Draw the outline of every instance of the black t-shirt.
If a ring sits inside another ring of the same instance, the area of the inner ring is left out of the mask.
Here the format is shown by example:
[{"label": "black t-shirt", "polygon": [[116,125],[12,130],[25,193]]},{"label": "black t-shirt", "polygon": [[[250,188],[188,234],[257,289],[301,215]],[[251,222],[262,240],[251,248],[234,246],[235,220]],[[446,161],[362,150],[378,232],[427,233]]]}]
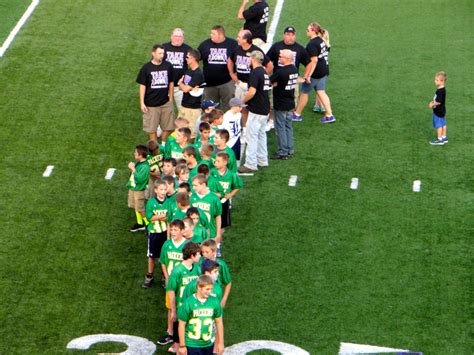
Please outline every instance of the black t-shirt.
[{"label": "black t-shirt", "polygon": [[171,64],[165,61],[160,64],[156,65],[151,62],[146,63],[141,69],[137,77],[136,82],[146,87],[144,100],[146,106],[156,107],[157,106],[161,106],[169,101],[169,89],[170,83],[172,83],[174,79],[173,72],[173,68]]},{"label": "black t-shirt", "polygon": [[237,76],[240,81],[248,83],[251,70],[251,64],[250,57],[246,55],[253,51],[257,51],[261,52],[264,56],[263,64],[265,67],[270,60],[266,54],[258,47],[252,44],[247,51],[242,48],[243,47],[238,46],[233,52],[231,58],[234,63],[234,69],[237,74]]},{"label": "black t-shirt", "polygon": [[436,90],[435,95],[433,99],[433,101],[438,102],[441,104],[433,108],[433,112],[436,116],[441,117],[445,117],[446,115],[446,108],[445,104],[446,98],[446,91],[445,87]]},{"label": "black t-shirt", "polygon": [[294,94],[295,88],[297,84],[298,72],[294,65],[290,64],[279,68],[279,70],[273,73],[273,74],[270,78],[271,83],[277,83],[277,86],[273,87],[273,105],[275,110],[282,111],[289,111],[295,108],[295,98]]},{"label": "black t-shirt", "polygon": [[269,89],[270,91],[270,81],[268,76],[265,70],[261,65],[253,70],[250,74],[249,81],[249,87],[252,87],[256,89],[256,92],[252,99],[247,102],[248,107],[247,107],[250,112],[261,115],[268,115],[270,111],[270,104],[268,94]]},{"label": "black t-shirt", "polygon": [[269,8],[268,4],[264,1],[256,3],[243,12],[243,17],[245,18],[245,22],[243,28],[252,32],[253,38],[260,38],[265,42],[267,41],[266,26],[268,21],[269,13]]},{"label": "black t-shirt", "polygon": [[186,70],[187,70],[186,55],[191,48],[189,45],[183,43],[181,46],[174,46],[170,42],[163,44],[165,52],[164,59],[165,60],[173,65],[174,71],[174,83],[176,87],[179,80],[183,75]]},{"label": "black t-shirt", "polygon": [[[200,86],[204,81],[204,75],[199,67],[194,70],[188,69],[185,73],[183,80],[183,83],[192,87]],[[202,95],[198,97],[194,97],[189,93],[183,93],[182,106],[186,108],[199,109],[200,107]]]},{"label": "black t-shirt", "polygon": [[203,71],[206,83],[206,86],[216,86],[224,84],[231,81],[227,66],[227,60],[233,51],[237,46],[237,41],[233,39],[226,37],[224,41],[220,43],[215,43],[208,39],[204,41],[199,45],[198,49],[201,55],[201,59],[203,63]]},{"label": "black t-shirt", "polygon": [[267,55],[273,63],[274,72],[278,70],[283,66],[279,62],[279,55],[281,50],[287,49],[293,51],[293,63],[298,70],[301,63],[304,67],[311,61],[306,50],[303,46],[297,43],[290,45],[285,44],[283,40],[272,45],[267,54]]},{"label": "black t-shirt", "polygon": [[319,37],[314,37],[316,38],[311,39],[307,45],[306,49],[310,58],[314,57],[314,56],[318,57],[317,65],[311,77],[317,79],[319,79],[329,74],[328,51],[325,43],[323,39]]}]

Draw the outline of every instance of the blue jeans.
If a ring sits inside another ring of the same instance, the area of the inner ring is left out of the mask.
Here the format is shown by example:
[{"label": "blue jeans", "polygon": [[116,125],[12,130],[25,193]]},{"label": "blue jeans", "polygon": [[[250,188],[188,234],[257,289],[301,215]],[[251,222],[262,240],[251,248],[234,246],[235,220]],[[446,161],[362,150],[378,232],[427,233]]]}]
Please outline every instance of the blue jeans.
[{"label": "blue jeans", "polygon": [[285,156],[295,153],[294,152],[293,123],[292,122],[292,111],[280,111],[274,110],[275,122],[275,130],[277,139],[278,149],[278,155]]}]

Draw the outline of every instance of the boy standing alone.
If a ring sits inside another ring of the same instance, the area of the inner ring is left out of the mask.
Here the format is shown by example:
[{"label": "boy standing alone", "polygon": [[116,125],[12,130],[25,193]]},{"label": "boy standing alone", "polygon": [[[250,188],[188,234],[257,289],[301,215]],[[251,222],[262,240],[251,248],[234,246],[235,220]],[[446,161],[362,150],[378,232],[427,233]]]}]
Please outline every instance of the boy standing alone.
[{"label": "boy standing alone", "polygon": [[435,95],[433,99],[429,104],[429,108],[433,109],[433,127],[436,128],[437,134],[437,138],[429,142],[432,145],[443,145],[448,143],[448,138],[446,135],[446,109],[445,105],[446,97],[446,92],[445,83],[447,76],[445,72],[438,72],[435,76],[435,84],[437,88]]}]

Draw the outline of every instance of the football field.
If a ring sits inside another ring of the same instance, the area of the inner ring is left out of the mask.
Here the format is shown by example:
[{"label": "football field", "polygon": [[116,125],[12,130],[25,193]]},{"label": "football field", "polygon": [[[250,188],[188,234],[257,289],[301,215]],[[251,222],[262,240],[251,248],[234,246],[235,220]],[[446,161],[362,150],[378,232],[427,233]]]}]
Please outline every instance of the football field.
[{"label": "football field", "polygon": [[[223,257],[232,269],[233,285],[224,318],[226,347],[255,339],[291,344],[311,354],[336,355],[342,342],[408,349],[425,354],[474,354],[473,313],[474,147],[473,143],[474,91],[474,2],[470,0],[285,0],[274,40],[280,40],[284,26],[296,26],[298,42],[306,46],[305,26],[313,20],[331,32],[330,74],[327,90],[338,122],[321,126],[318,115],[307,106],[301,122],[295,123],[296,154],[290,161],[270,161],[270,167],[244,179],[245,186],[233,200],[233,225],[224,234]],[[95,334],[119,334],[136,336],[155,342],[167,327],[163,290],[158,284],[147,290],[141,287],[146,269],[146,236],[127,231],[134,222],[134,212],[127,208],[127,166],[136,144],[145,142],[135,79],[142,64],[149,60],[151,45],[168,41],[173,27],[184,29],[187,43],[195,48],[209,36],[211,26],[222,23],[229,37],[235,37],[242,23],[235,17],[241,1],[93,0],[60,1],[42,0],[0,60],[0,354],[84,354],[125,352],[125,344],[107,342],[94,345],[88,350],[67,350],[67,345],[72,339]],[[435,147],[428,144],[435,134],[428,105],[435,92],[434,73],[447,71],[447,119],[449,144]],[[0,0],[0,46],[31,2]],[[270,154],[275,150],[275,132],[268,133]],[[103,179],[109,167],[117,169],[111,181]],[[411,191],[414,180],[421,180],[421,192]],[[290,175],[299,176],[295,187],[287,186]],[[47,165],[55,165],[50,177],[42,177]],[[359,178],[358,189],[350,190],[351,178]],[[168,347],[157,346],[156,354],[165,354]],[[258,350],[250,354],[276,354],[270,350]],[[276,2],[269,1],[272,13]]]}]

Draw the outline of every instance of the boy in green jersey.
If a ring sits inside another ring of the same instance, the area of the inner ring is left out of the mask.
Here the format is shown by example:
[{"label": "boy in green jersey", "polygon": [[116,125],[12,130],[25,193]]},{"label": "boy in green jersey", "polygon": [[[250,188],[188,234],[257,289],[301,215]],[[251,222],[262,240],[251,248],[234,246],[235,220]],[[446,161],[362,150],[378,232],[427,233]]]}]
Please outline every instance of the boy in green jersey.
[{"label": "boy in green jersey", "polygon": [[165,152],[165,157],[172,158],[178,160],[183,158],[183,149],[190,144],[189,143],[191,136],[191,131],[188,127],[183,127],[178,129],[175,140],[171,140]]},{"label": "boy in green jersey", "polygon": [[198,173],[203,175],[206,177],[209,190],[215,194],[220,198],[224,195],[224,191],[221,185],[215,178],[210,175],[210,169],[211,169],[208,165],[202,164],[198,167]]},{"label": "boy in green jersey", "polygon": [[218,129],[216,133],[214,140],[214,144],[216,148],[215,152],[210,156],[214,163],[216,157],[218,152],[226,152],[229,156],[229,160],[227,166],[230,171],[237,173],[237,162],[234,151],[226,145],[229,139],[229,132],[224,129]]},{"label": "boy in green jersey", "polygon": [[214,147],[212,144],[208,143],[203,143],[199,151],[201,156],[200,165],[207,165],[210,169],[213,165],[211,157],[211,156],[214,151]]},{"label": "boy in green jersey", "polygon": [[[217,282],[219,274],[219,269],[220,265],[217,262],[210,259],[204,258],[201,263],[200,267],[202,275],[206,275],[210,276],[214,283],[213,290],[211,296],[217,297],[220,302],[223,296],[223,292],[221,287],[219,283]],[[197,290],[197,278],[190,283],[186,287],[184,291],[182,299],[184,304],[185,300],[194,294]]]},{"label": "boy in green jersey", "polygon": [[202,146],[205,143],[209,143],[209,140],[211,128],[208,122],[201,122],[199,125],[199,133],[194,144],[195,148],[199,151],[199,150]]},{"label": "boy in green jersey", "polygon": [[189,217],[185,217],[181,220],[183,221],[185,225],[185,229],[183,233],[184,238],[193,242],[200,244],[206,239],[207,235],[207,234],[204,229],[199,229],[199,233],[195,233],[195,225],[193,220]]},{"label": "boy in green jersey", "polygon": [[183,151],[183,155],[189,170],[189,178],[191,178],[198,174],[197,170],[199,165],[198,163],[197,156],[197,151],[195,147],[193,146],[187,146]]},{"label": "boy in green jersey", "polygon": [[176,168],[176,177],[177,179],[175,183],[176,186],[179,186],[180,183],[185,182],[189,182],[189,177],[190,173],[189,169],[186,164],[179,164]]},{"label": "boy in green jersey", "polygon": [[[186,215],[187,217],[191,218],[194,224],[194,234],[192,235],[198,236],[200,236],[196,238],[202,237],[203,241],[210,238],[210,233],[209,228],[205,227],[207,224],[202,225],[202,213],[198,208],[194,207],[191,207],[187,210]],[[206,223],[207,223],[207,217],[206,219]]]},{"label": "boy in green jersey", "polygon": [[175,170],[177,165],[177,161],[175,159],[171,158],[164,158],[163,161],[162,172],[162,176],[169,175],[173,177],[175,177]]},{"label": "boy in green jersey", "polygon": [[221,225],[222,231],[227,227],[231,225],[231,216],[230,201],[238,192],[243,187],[243,183],[241,179],[236,173],[231,171],[227,168],[229,156],[226,152],[219,152],[214,162],[215,168],[211,170],[211,175],[221,186],[224,192],[221,200],[222,206]]},{"label": "boy in green jersey", "polygon": [[198,264],[201,257],[199,244],[193,242],[189,242],[184,245],[182,252],[183,257],[183,261],[173,269],[169,277],[166,289],[170,304],[171,314],[171,318],[173,321],[173,332],[174,336],[173,339],[176,344],[175,349],[179,343],[178,330],[177,311],[182,304],[182,298],[186,285],[190,283],[193,280],[198,278],[201,273],[200,268]]},{"label": "boy in green jersey", "polygon": [[129,162],[128,167],[131,172],[129,180],[127,184],[128,192],[128,207],[135,210],[136,218],[137,222],[130,228],[131,233],[146,229],[146,223],[147,225],[145,210],[145,190],[146,190],[150,175],[150,168],[147,161],[148,149],[145,145],[137,145],[134,152],[135,162]]},{"label": "boy in green jersey", "polygon": [[[180,220],[173,220],[169,225],[168,229],[172,239],[167,240],[163,245],[160,256],[160,262],[163,274],[165,278],[165,284],[167,285],[169,277],[175,266],[181,263],[183,259],[183,255],[182,250],[187,241],[182,234],[184,230],[184,223]],[[167,333],[158,340],[159,345],[164,345],[172,342],[173,332],[173,322],[171,319],[171,306],[167,293],[166,295],[165,304],[168,311],[168,318]]]},{"label": "boy in green jersey", "polygon": [[225,307],[229,296],[232,284],[232,280],[229,268],[226,262],[221,259],[222,258],[217,258],[217,244],[213,239],[209,239],[204,241],[201,245],[202,254],[204,258],[210,259],[219,263],[220,267],[219,272],[218,282],[224,289],[224,293],[221,302],[222,309]]},{"label": "boy in green jersey", "polygon": [[178,185],[177,190],[178,193],[183,192],[184,192],[190,196],[191,194],[191,185],[187,182],[183,182]]},{"label": "boy in green jersey", "polygon": [[159,146],[155,140],[149,140],[147,144],[149,150],[149,154],[147,156],[147,161],[150,167],[150,176],[147,191],[147,197],[148,199],[153,196],[155,186],[154,185],[155,181],[160,178],[162,165],[163,165],[163,154],[160,150]]},{"label": "boy in green jersey", "polygon": [[201,174],[197,174],[192,180],[192,184],[194,192],[191,196],[191,205],[198,208],[203,211],[207,218],[209,223],[210,234],[211,238],[215,238],[219,243],[221,240],[221,214],[222,212],[220,200],[215,194],[210,191],[207,185],[207,178]]},{"label": "boy in green jersey", "polygon": [[[179,345],[178,354],[182,355],[186,354],[191,355],[197,354],[208,355],[212,355],[214,351],[220,354],[224,352],[224,328],[222,318],[222,309],[217,298],[211,295],[213,288],[213,280],[207,275],[201,275],[197,282],[197,289],[196,293],[187,299],[180,308],[178,312],[179,326]],[[214,334],[214,324],[218,331]],[[216,347],[214,348],[214,339]]]},{"label": "boy in green jersey", "polygon": [[[186,215],[187,210],[191,207],[190,204],[190,197],[188,193],[182,192],[176,193],[175,204],[168,204],[168,221],[170,222],[176,219],[182,220]],[[206,215],[200,210],[200,222],[206,229],[209,225]]]},{"label": "boy in green jersey", "polygon": [[171,133],[164,144],[164,152],[168,151],[170,143],[176,141],[176,138],[178,130],[183,127],[188,127],[189,129],[189,121],[186,119],[181,117],[177,117],[174,123],[175,127],[174,131]]},{"label": "boy in green jersey", "polygon": [[146,205],[146,216],[149,222],[147,227],[148,231],[148,250],[147,254],[148,258],[148,269],[143,286],[145,288],[150,288],[153,282],[154,278],[153,276],[155,263],[154,260],[160,257],[162,247],[167,239],[167,217],[168,207],[166,201],[166,197],[167,185],[165,181],[161,180],[155,180],[155,192],[156,196],[149,199]]}]

